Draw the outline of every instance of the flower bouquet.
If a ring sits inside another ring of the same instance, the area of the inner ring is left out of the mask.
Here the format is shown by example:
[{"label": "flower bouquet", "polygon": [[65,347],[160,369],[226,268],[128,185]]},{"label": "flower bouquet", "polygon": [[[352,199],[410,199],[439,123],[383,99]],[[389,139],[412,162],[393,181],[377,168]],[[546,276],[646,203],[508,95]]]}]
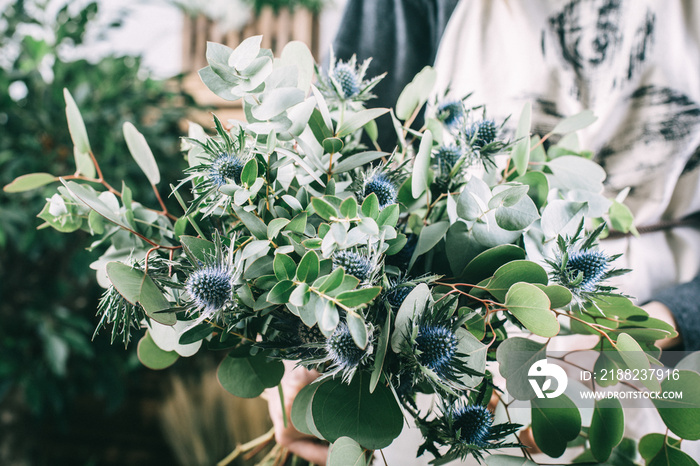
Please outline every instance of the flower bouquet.
[{"label": "flower bouquet", "polygon": [[[578,461],[631,464],[637,456],[633,439],[623,439],[625,413],[618,399],[595,400],[592,418],[583,425],[581,411],[559,384],[553,392],[550,379],[527,370],[548,368],[546,350],[551,338],[566,334],[597,335],[597,368],[644,372],[659,362],[655,341],[676,333],[669,325],[650,317],[607,281],[623,273],[597,244],[611,229],[635,233],[629,209],[603,195],[604,170],[577,146],[575,132],[595,120],[589,111],[564,119],[545,136],[530,135],[530,107],[522,109],[514,134],[466,99],[450,100],[431,97],[436,72],[428,66],[402,91],[394,110],[364,108],[381,77],[365,77],[369,62],[331,60],[327,71],[316,66],[306,46],[290,42],[278,59],[261,47],[259,36],[246,39],[236,50],[210,42],[201,79],[217,95],[228,100],[242,99],[247,122],[215,120],[212,135],[193,123],[182,145],[189,168],[166,189],[146,140],[130,122],[123,126],[128,149],[156,194],[151,206],[133,199],[129,185],[111,186],[92,152],[84,123],[69,91],[65,91],[67,120],[75,147],[76,173],[67,176],[39,173],[22,176],[4,188],[14,193],[59,181],[57,192],[38,216],[62,233],[82,229],[96,237],[91,249],[102,253],[93,266],[106,289],[99,305],[97,330],[109,329],[112,341],[130,342],[133,332],[146,328],[137,349],[145,366],[160,370],[203,349],[227,352],[217,372],[222,387],[239,397],[258,397],[265,389],[280,386],[286,359],[321,373],[296,396],[289,421],[300,431],[330,442],[329,465],[370,464],[373,450],[385,449],[403,432],[405,419],[412,419],[425,440],[415,453],[432,455],[436,464],[472,457],[492,465],[534,464],[531,451],[521,440],[527,432],[541,452],[557,459],[572,445],[582,449]],[[644,437],[637,448],[649,464],[695,464],[678,446],[681,438],[700,439],[697,408],[682,410],[671,400],[653,401],[669,431]],[[685,390],[685,406],[697,406],[700,375],[686,369],[665,378],[645,378],[641,391]],[[389,113],[398,143],[387,152],[379,148],[376,118]],[[524,402],[531,419],[527,426],[511,421],[512,401]],[[168,211],[157,186],[177,198],[182,212]],[[435,409],[423,410],[418,394],[431,394]],[[424,127],[415,130],[413,122],[428,103]]]}]

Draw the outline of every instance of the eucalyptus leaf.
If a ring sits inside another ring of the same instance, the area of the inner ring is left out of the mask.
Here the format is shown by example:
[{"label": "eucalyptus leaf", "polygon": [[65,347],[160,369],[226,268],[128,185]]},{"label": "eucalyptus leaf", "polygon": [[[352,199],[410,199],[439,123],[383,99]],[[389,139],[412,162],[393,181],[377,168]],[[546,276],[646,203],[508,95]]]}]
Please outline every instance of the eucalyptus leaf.
[{"label": "eucalyptus leaf", "polygon": [[127,145],[132,156],[146,176],[151,184],[155,186],[160,182],[160,174],[159,169],[152,152],[144,136],[135,128],[133,124],[126,121],[123,125],[123,132]]},{"label": "eucalyptus leaf", "polygon": [[261,352],[253,356],[243,357],[228,356],[220,363],[217,373],[217,377],[223,388],[236,396],[246,398],[254,398],[262,394],[265,389],[275,387],[281,380],[285,370],[282,361],[269,359],[266,353]]}]

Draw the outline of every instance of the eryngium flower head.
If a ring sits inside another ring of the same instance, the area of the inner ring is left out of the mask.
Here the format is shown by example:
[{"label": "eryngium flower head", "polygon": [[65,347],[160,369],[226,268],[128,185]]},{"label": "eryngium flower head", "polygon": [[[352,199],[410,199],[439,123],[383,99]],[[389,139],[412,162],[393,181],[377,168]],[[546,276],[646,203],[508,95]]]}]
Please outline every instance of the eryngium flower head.
[{"label": "eryngium flower head", "polygon": [[452,330],[448,327],[437,325],[420,325],[415,341],[417,357],[420,363],[434,371],[439,377],[444,378],[448,376],[450,369],[457,351],[458,339]]},{"label": "eryngium flower head", "polygon": [[443,122],[446,126],[451,128],[460,124],[465,116],[465,112],[463,102],[460,100],[447,100],[449,101],[444,101],[438,104],[437,111],[437,119]]},{"label": "eryngium flower head", "polygon": [[222,153],[212,160],[209,172],[209,176],[212,182],[217,186],[221,186],[232,181],[237,184],[241,184],[241,175],[245,162],[236,155],[232,155],[227,153]]},{"label": "eryngium flower head", "polygon": [[[487,385],[483,385],[477,396],[477,401],[472,404],[467,404],[463,401],[457,401],[454,405],[451,401],[439,402],[442,415],[433,420],[417,419],[417,423],[426,439],[425,443],[420,446],[418,455],[427,450],[434,454],[441,464],[458,459],[464,460],[467,456],[472,455],[480,465],[485,453],[490,450],[511,447],[522,447],[519,443],[506,442],[507,437],[517,431],[522,425],[510,423],[493,424],[494,416],[483,404],[484,389]],[[438,450],[437,445],[450,447],[447,452]]]},{"label": "eryngium flower head", "polygon": [[399,282],[394,284],[385,292],[384,296],[387,301],[390,305],[393,310],[398,310],[405,299],[416,286],[412,284],[407,284]]},{"label": "eryngium flower head", "polygon": [[600,282],[608,268],[608,264],[609,258],[602,251],[596,250],[588,250],[586,251],[577,251],[569,255],[569,257],[566,268],[571,277],[577,277],[582,273],[582,279],[579,285],[580,289],[584,291],[591,292],[595,290],[595,288]]},{"label": "eryngium flower head", "polygon": [[326,341],[325,348],[327,355],[326,360],[331,363],[323,377],[332,377],[341,372],[343,381],[349,382],[360,367],[367,365],[373,352],[372,333],[371,325],[368,333],[370,337],[366,346],[364,349],[357,346],[346,323],[342,321],[336,328],[332,335]]},{"label": "eryngium flower head", "polygon": [[364,79],[372,58],[366,60],[358,64],[355,54],[347,61],[337,60],[331,48],[328,68],[327,72],[323,72],[317,65],[315,69],[318,88],[327,100],[329,107],[333,110],[340,108],[340,103],[351,103],[355,107],[362,107],[357,104],[376,97],[370,92],[387,73],[368,79]]},{"label": "eryngium flower head", "polygon": [[334,332],[328,339],[326,343],[326,349],[334,364],[343,368],[353,368],[359,365],[366,354],[365,350],[358,347],[354,341],[348,327],[345,323],[340,323]]},{"label": "eryngium flower head", "polygon": [[493,415],[486,407],[479,405],[470,405],[466,406],[460,406],[455,409],[453,413],[453,424],[456,434],[456,440],[466,445],[472,445],[482,447],[486,445],[490,434],[493,423]]},{"label": "eryngium flower head", "polygon": [[463,154],[463,150],[459,146],[452,144],[448,145],[443,145],[439,147],[435,153],[436,161],[442,173],[449,173]]},{"label": "eryngium flower head", "polygon": [[335,80],[340,86],[342,93],[342,97],[348,98],[353,97],[359,94],[361,82],[354,68],[347,62],[338,61],[332,73],[331,78]]},{"label": "eryngium flower head", "polygon": [[362,196],[363,199],[372,194],[373,193],[376,195],[379,202],[379,208],[382,209],[389,205],[397,203],[398,188],[391,179],[382,173],[376,173],[370,178],[364,181]]},{"label": "eryngium flower head", "polygon": [[567,288],[571,291],[575,302],[579,304],[597,295],[610,295],[616,288],[605,283],[608,279],[628,272],[628,269],[616,269],[611,267],[611,263],[619,257],[619,255],[608,256],[597,248],[597,238],[605,227],[604,223],[594,230],[584,236],[583,220],[574,235],[565,237],[559,236],[557,240],[557,248],[554,259],[545,259],[551,269],[550,274],[552,281]]},{"label": "eryngium flower head", "polygon": [[369,257],[357,251],[347,249],[347,250],[338,251],[332,255],[333,268],[342,267],[346,273],[355,277],[362,281],[369,279],[375,267],[373,260]]},{"label": "eryngium flower head", "polygon": [[491,143],[496,140],[498,130],[494,120],[488,119],[474,123],[466,132],[466,139],[471,142],[472,148],[479,149]]},{"label": "eryngium flower head", "polygon": [[233,277],[232,271],[227,265],[221,264],[211,264],[203,267],[193,272],[186,280],[185,287],[187,291],[193,299],[196,306],[207,313],[215,312],[223,308],[226,303],[231,297]]}]

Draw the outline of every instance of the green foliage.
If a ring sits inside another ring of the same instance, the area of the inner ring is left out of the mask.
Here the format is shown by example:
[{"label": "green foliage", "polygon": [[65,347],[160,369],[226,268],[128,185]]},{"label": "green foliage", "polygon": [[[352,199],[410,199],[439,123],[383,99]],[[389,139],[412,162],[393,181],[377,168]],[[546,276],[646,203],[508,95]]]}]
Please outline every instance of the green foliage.
[{"label": "green foliage", "polygon": [[[94,63],[81,59],[68,61],[61,51],[81,45],[98,11],[97,3],[64,6],[50,18],[42,2],[12,2],[1,11],[0,110],[0,183],[4,186],[17,179],[0,194],[0,319],[7,324],[0,330],[1,378],[0,398],[9,390],[21,390],[31,411],[37,415],[64,414],[73,398],[90,394],[106,397],[110,406],[118,404],[124,387],[119,377],[133,366],[123,351],[109,346],[109,339],[99,337],[90,345],[100,291],[88,266],[95,258],[87,250],[93,241],[88,234],[109,225],[71,201],[66,202],[55,190],[57,177],[79,172],[92,177],[95,173],[89,154],[90,149],[99,157],[107,179],[115,184],[123,180],[133,188],[133,196],[155,203],[155,198],[137,166],[129,161],[122,131],[124,121],[134,121],[150,144],[155,157],[162,163],[163,176],[171,181],[179,178],[179,122],[194,101],[164,83],[142,76],[139,56],[106,57]],[[65,232],[85,230],[74,235],[57,235],[45,228],[35,229],[40,223]],[[46,31],[39,39],[26,35],[28,25]],[[123,322],[115,325],[126,333],[131,326]],[[129,241],[122,236],[122,245],[127,248]]]},{"label": "green foliage", "polygon": [[[566,332],[599,336],[599,348],[610,350],[598,357],[597,367],[649,370],[654,341],[674,334],[671,326],[652,318],[606,282],[624,272],[608,266],[614,259],[599,251],[598,239],[606,226],[634,231],[628,212],[602,194],[605,171],[575,145],[575,132],[593,121],[589,111],[566,119],[547,136],[530,135],[530,107],[523,109],[514,142],[501,136],[504,123],[489,119],[482,107],[467,108],[466,98],[441,104],[422,130],[411,129],[413,120],[432,92],[435,71],[426,68],[402,93],[393,117],[399,145],[390,152],[365,150],[362,135],[377,143],[375,120],[390,110],[364,108],[380,77],[365,77],[368,63],[330,61],[327,72],[313,65],[307,50],[291,43],[276,61],[255,35],[233,49],[210,42],[201,79],[215,93],[229,100],[241,99],[247,122],[222,123],[215,116],[212,135],[193,124],[183,146],[189,163],[184,176],[167,174],[142,124],[122,124],[127,147],[141,172],[138,187],[171,186],[176,209],[124,183],[120,191],[88,175],[90,168],[111,177],[97,154],[88,161],[81,155],[97,149],[90,123],[66,91],[66,104],[78,170],[37,174],[10,182],[5,191],[19,193],[44,187],[62,173],[76,173],[59,186],[40,216],[57,231],[88,231],[104,253],[94,266],[112,285],[102,301],[100,325],[113,324],[112,335],[128,342],[130,330],[146,319],[152,329],[138,346],[143,364],[158,369],[204,348],[229,351],[218,370],[219,382],[234,395],[253,398],[282,381],[285,359],[319,372],[319,379],[298,392],[291,414],[292,423],[302,432],[333,442],[331,464],[365,464],[368,450],[386,448],[402,431],[404,414],[414,418],[426,438],[418,453],[428,450],[439,464],[471,456],[481,461],[492,449],[521,447],[511,437],[522,425],[495,422],[487,406],[492,392],[531,402],[534,441],[549,457],[560,457],[572,442],[588,445],[583,458],[601,461],[624,456],[629,444],[622,436],[623,412],[615,402],[597,402],[591,427],[582,427],[580,409],[566,396],[538,399],[528,376],[531,365],[546,358],[549,339]],[[687,391],[693,409],[683,410],[669,400],[655,403],[670,431],[683,438],[698,439],[695,372],[679,380],[645,381],[646,387]],[[419,411],[415,399],[419,393],[434,393],[440,408],[436,418]],[[486,363],[495,357],[506,386],[496,388]],[[546,338],[545,343],[512,335],[515,329]],[[164,324],[173,326],[165,342],[155,333]],[[513,464],[512,457],[496,456],[492,464]],[[585,233],[586,220],[595,220],[600,227]],[[559,142],[544,148],[543,141],[561,134]],[[451,143],[449,160],[440,146]],[[309,79],[316,71],[318,88]]]}]

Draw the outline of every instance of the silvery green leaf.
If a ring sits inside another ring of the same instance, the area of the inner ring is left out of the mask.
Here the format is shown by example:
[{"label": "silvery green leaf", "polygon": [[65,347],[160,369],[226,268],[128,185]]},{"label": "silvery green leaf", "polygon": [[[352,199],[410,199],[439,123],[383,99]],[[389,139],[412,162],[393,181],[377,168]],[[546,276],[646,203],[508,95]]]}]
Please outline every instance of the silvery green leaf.
[{"label": "silvery green leaf", "polygon": [[416,321],[418,317],[422,314],[426,305],[431,299],[430,288],[424,283],[420,283],[406,296],[397,313],[394,329],[391,339],[391,348],[396,353],[400,353],[403,344],[409,336],[411,321]]},{"label": "silvery green leaf", "polygon": [[247,68],[259,54],[260,50],[260,46],[262,39],[262,35],[258,35],[247,38],[240,45],[233,50],[228,59],[228,65],[240,71],[241,71]]},{"label": "silvery green leaf", "polygon": [[227,101],[234,101],[240,99],[242,95],[234,94],[232,90],[236,83],[222,79],[209,65],[207,67],[200,69],[198,73],[202,81],[213,93]]},{"label": "silvery green leaf", "polygon": [[313,81],[314,73],[314,59],[307,45],[299,41],[293,41],[286,44],[281,53],[280,58],[280,64],[285,65],[292,65],[298,68],[297,75],[298,77],[296,86],[303,91],[305,95],[308,93]]},{"label": "silvery green leaf", "polygon": [[478,177],[472,177],[466,184],[457,201],[456,211],[460,218],[472,221],[482,216],[484,212],[488,210],[487,204],[491,197],[491,191],[486,183]]},{"label": "silvery green leaf", "polygon": [[222,44],[211,42],[207,42],[206,57],[208,64],[215,73],[224,80],[229,81],[235,80],[234,70],[228,63],[229,58],[233,52],[233,49]]},{"label": "silvery green leaf", "polygon": [[125,140],[132,156],[146,176],[151,184],[155,186],[160,182],[160,174],[159,169],[152,152],[144,136],[135,128],[133,124],[126,121],[123,125],[123,131]]},{"label": "silvery green leaf", "polygon": [[585,110],[577,114],[566,118],[558,123],[552,131],[553,134],[565,134],[580,130],[590,125],[598,119],[591,110]]},{"label": "silvery green leaf", "polygon": [[428,130],[426,130],[421,140],[418,152],[414,161],[411,185],[411,193],[414,199],[417,199],[427,190],[429,183],[430,157],[432,149],[432,141],[433,143],[432,133]]},{"label": "silvery green leaf", "polygon": [[554,159],[547,163],[548,168],[552,171],[551,186],[557,188],[564,190],[576,189],[590,191],[599,193],[603,191],[603,182],[606,177],[605,170],[598,164],[590,160],[577,156],[562,156]]},{"label": "silvery green leaf", "polygon": [[503,205],[495,210],[495,218],[496,222],[499,227],[509,231],[517,231],[522,230],[528,227],[540,217],[536,206],[530,197],[524,196],[515,205]]},{"label": "silvery green leaf", "polygon": [[587,203],[561,200],[552,200],[545,208],[542,214],[541,224],[543,232],[548,239],[555,238],[559,235],[573,234],[578,225],[588,209]]},{"label": "silvery green leaf", "polygon": [[530,186],[519,184],[502,184],[494,187],[492,192],[493,196],[488,203],[488,208],[493,209],[501,206],[505,206],[507,207],[512,206],[519,202],[528,192]]},{"label": "silvery green leaf", "polygon": [[337,137],[342,138],[360,129],[369,122],[388,112],[389,110],[385,108],[376,108],[370,109],[361,110],[355,113],[349,114],[337,129]]},{"label": "silvery green leaf", "polygon": [[237,94],[246,94],[256,89],[263,84],[273,69],[273,61],[268,57],[261,57],[254,60],[252,64],[242,72],[244,74],[244,78],[238,82],[231,90],[232,93]]},{"label": "silvery green leaf", "polygon": [[71,136],[74,146],[74,154],[77,171],[93,179],[96,175],[96,171],[90,155],[91,149],[86,129],[81,113],[68,89],[64,88],[63,91],[66,104],[66,115]]},{"label": "silvery green leaf", "polygon": [[530,155],[530,149],[531,145],[530,140],[531,117],[532,111],[530,102],[527,102],[524,106],[521,112],[515,136],[516,143],[512,150],[511,157],[519,175],[522,175],[526,172]]},{"label": "silvery green leaf", "polygon": [[270,244],[268,240],[256,240],[247,244],[244,248],[241,255],[241,260],[246,260],[252,257],[256,258],[261,256],[265,254],[270,248]]},{"label": "silvery green leaf", "polygon": [[356,168],[383,157],[387,157],[391,154],[384,152],[370,151],[366,151],[343,157],[333,168],[333,173],[342,173]]},{"label": "silvery green leaf", "polygon": [[481,218],[479,222],[475,222],[472,227],[472,231],[475,239],[479,244],[488,248],[494,247],[503,244],[510,244],[517,240],[521,234],[519,231],[509,231],[504,229],[499,226],[496,220],[496,215],[495,211],[490,211]]},{"label": "silvery green leaf", "polygon": [[280,88],[297,88],[297,79],[298,69],[296,65],[284,65],[282,66],[276,66],[265,81],[265,88],[267,91]]},{"label": "silvery green leaf", "polygon": [[278,133],[287,131],[292,125],[291,120],[284,115],[279,115],[267,121],[252,123],[246,126],[246,129],[253,133],[261,135],[267,134],[271,131]]},{"label": "silvery green leaf", "polygon": [[566,199],[569,200],[579,202],[584,202],[588,204],[587,216],[595,218],[603,216],[608,210],[612,204],[612,201],[600,193],[582,190],[572,190],[567,193]]},{"label": "silvery green leaf", "polygon": [[269,120],[278,115],[284,112],[291,107],[304,101],[304,92],[294,87],[287,87],[269,90],[265,92],[260,98],[260,105],[252,107],[251,111],[254,117],[260,120]]},{"label": "silvery green leaf", "polygon": [[287,110],[287,116],[292,121],[292,125],[287,131],[288,134],[280,135],[280,139],[285,140],[290,140],[301,135],[307,126],[308,123],[316,104],[316,99],[312,97],[298,104],[291,107]]},{"label": "silvery green leaf", "polygon": [[415,111],[424,105],[428,98],[434,86],[437,76],[437,72],[431,66],[425,66],[402,91],[397,100],[395,111],[398,118],[405,121],[411,117]]}]

